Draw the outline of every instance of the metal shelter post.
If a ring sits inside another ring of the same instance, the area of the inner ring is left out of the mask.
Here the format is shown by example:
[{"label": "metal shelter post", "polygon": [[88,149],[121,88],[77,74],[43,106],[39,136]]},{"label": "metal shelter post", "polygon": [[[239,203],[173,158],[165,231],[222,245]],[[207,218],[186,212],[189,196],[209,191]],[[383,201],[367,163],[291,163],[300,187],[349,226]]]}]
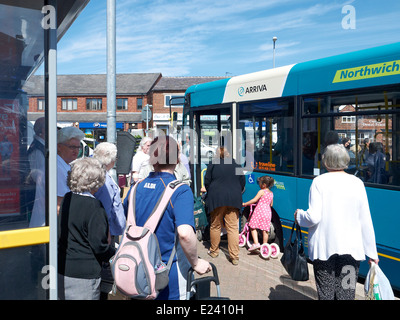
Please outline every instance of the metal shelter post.
[{"label": "metal shelter post", "polygon": [[107,0],[107,141],[111,143],[116,143],[116,0]]},{"label": "metal shelter post", "polygon": [[51,177],[57,177],[57,22],[57,0],[49,0],[46,7],[50,12],[50,19],[54,19],[54,23],[49,24],[55,27],[48,27],[44,29],[45,37],[45,98],[46,104],[45,111],[47,114],[47,128],[46,145],[47,149],[45,161],[47,161],[46,184],[46,192],[48,196],[47,209],[49,220],[49,271],[50,273],[49,300],[58,300],[58,286],[57,282],[58,266],[58,252],[57,248],[58,244],[57,227],[58,227],[57,216],[57,180]]}]

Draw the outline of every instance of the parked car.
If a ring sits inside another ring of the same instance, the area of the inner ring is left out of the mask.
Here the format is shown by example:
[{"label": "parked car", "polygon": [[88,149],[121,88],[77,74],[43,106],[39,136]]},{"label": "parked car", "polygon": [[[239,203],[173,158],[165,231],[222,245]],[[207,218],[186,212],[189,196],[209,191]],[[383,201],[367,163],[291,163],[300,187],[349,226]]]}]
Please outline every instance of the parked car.
[{"label": "parked car", "polygon": [[201,156],[204,157],[211,158],[215,157],[216,153],[216,149],[217,148],[208,146],[202,142],[201,143]]},{"label": "parked car", "polygon": [[[201,158],[206,158],[210,159],[216,156],[216,147],[207,146],[205,143],[201,142]],[[183,148],[183,153],[188,157],[190,157],[190,148],[189,144],[185,144],[185,145]],[[196,149],[197,149],[197,145],[194,146],[195,150],[195,154],[197,154]]]}]

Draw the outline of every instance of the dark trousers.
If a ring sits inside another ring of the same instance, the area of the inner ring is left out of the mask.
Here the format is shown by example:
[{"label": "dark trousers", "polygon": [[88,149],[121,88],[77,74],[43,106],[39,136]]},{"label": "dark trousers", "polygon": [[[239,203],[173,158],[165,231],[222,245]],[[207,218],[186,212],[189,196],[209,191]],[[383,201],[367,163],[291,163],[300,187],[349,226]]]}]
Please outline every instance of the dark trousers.
[{"label": "dark trousers", "polygon": [[355,300],[355,290],[358,277],[360,262],[355,260],[351,255],[342,255],[334,254],[327,261],[321,260],[314,260],[313,262],[314,272],[318,296],[320,300]]}]

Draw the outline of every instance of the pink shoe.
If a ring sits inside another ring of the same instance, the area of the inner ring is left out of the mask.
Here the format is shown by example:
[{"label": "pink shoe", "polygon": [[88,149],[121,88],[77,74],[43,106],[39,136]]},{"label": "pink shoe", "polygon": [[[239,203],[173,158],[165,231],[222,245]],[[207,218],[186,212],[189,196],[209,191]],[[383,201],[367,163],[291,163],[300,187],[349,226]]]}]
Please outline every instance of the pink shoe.
[{"label": "pink shoe", "polygon": [[252,251],[254,251],[260,248],[260,244],[258,243],[256,244],[252,244],[250,248],[247,250],[251,252]]}]

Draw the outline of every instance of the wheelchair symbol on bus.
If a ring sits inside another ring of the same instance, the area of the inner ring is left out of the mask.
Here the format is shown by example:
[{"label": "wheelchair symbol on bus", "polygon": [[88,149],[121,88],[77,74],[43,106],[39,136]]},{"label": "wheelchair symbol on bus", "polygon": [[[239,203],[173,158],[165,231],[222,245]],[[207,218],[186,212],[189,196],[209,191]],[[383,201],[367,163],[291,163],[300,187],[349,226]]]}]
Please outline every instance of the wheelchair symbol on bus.
[{"label": "wheelchair symbol on bus", "polygon": [[254,184],[255,183],[254,176],[255,175],[252,174],[248,175],[248,181],[250,184]]}]

